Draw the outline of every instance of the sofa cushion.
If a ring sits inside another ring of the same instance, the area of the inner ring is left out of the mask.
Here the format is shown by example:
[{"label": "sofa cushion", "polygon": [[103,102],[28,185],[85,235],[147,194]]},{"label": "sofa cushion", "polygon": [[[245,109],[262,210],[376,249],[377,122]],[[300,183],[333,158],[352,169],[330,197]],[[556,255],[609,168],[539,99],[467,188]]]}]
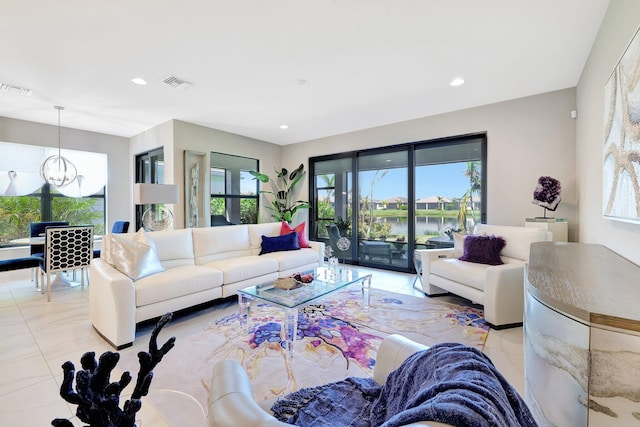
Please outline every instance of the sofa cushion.
[{"label": "sofa cushion", "polygon": [[285,235],[271,237],[267,236],[262,236],[262,244],[260,254],[261,255],[273,252],[281,251],[285,251],[300,250],[299,241],[297,232],[293,232]]},{"label": "sofa cushion", "polygon": [[548,232],[540,229],[514,226],[507,226],[483,224],[477,224],[474,229],[474,234],[483,234],[488,235],[492,234],[503,237],[506,241],[506,245],[502,251],[500,256],[504,256],[527,261],[529,257],[530,247],[531,243],[549,240]]},{"label": "sofa cushion", "polygon": [[249,234],[247,225],[235,225],[231,226],[226,226],[202,228],[193,228],[193,239],[195,258],[196,265],[203,265],[211,261],[250,255],[251,254],[250,245]]},{"label": "sofa cushion", "polygon": [[461,261],[455,258],[446,258],[431,262],[430,267],[430,274],[440,276],[450,280],[456,282],[484,291],[485,277],[487,269],[491,267],[490,265]]},{"label": "sofa cushion", "polygon": [[179,266],[192,266],[195,264],[194,259],[194,254],[192,233],[192,229],[179,229],[175,230],[167,230],[147,233],[155,242],[159,257],[165,268],[171,268]]},{"label": "sofa cushion", "polygon": [[130,239],[123,237],[117,234],[109,234],[109,251],[108,258],[114,267],[131,279],[135,281],[150,275],[164,271],[165,269],[159,259],[154,241],[141,229]]},{"label": "sofa cushion", "polygon": [[500,255],[501,250],[505,247],[506,241],[501,237],[497,237],[493,235],[489,236],[483,236],[469,235],[464,240],[464,253],[459,259],[463,261],[492,265],[499,265],[503,264]]},{"label": "sofa cushion", "polygon": [[263,256],[251,255],[248,256],[238,257],[221,260],[214,260],[204,265],[207,267],[212,267],[222,272],[223,276],[223,283],[226,285],[260,276],[278,271],[278,263],[276,259]]},{"label": "sofa cushion", "polygon": [[256,255],[260,253],[262,242],[262,236],[276,236],[280,235],[281,223],[279,222],[274,222],[270,223],[252,224],[247,224],[248,230],[251,250],[252,254]]},{"label": "sofa cushion", "polygon": [[310,246],[307,240],[306,235],[306,222],[303,221],[302,223],[293,228],[285,221],[283,221],[281,227],[280,231],[280,235],[288,234],[294,232],[298,232],[299,244],[300,248],[309,248]]},{"label": "sofa cushion", "polygon": [[222,286],[223,273],[218,270],[201,266],[180,266],[169,269],[162,273],[146,277],[139,280],[135,283],[136,306],[138,307],[160,302]]},{"label": "sofa cushion", "polygon": [[310,264],[319,261],[319,255],[317,251],[309,248],[305,248],[298,251],[275,252],[263,255],[263,257],[268,257],[276,260],[278,264],[278,271],[286,271]]}]

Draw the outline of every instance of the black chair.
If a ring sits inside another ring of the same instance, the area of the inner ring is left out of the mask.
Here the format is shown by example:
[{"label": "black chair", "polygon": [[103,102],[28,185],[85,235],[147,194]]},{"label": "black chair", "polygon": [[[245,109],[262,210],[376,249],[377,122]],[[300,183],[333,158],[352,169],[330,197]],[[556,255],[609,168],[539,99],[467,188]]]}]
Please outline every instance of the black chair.
[{"label": "black chair", "polygon": [[[46,222],[33,222],[29,224],[29,235],[31,239],[38,238],[42,238],[42,243],[34,243],[33,240],[30,244],[30,256],[34,257],[38,257],[44,260],[44,255],[45,249],[44,240],[45,232],[47,227],[62,226],[67,226],[70,224],[66,221],[50,221]],[[37,268],[33,270],[33,276],[32,280],[35,280],[36,286],[38,286],[38,273]]]},{"label": "black chair", "polygon": [[[122,234],[127,233],[130,225],[130,221],[115,221],[112,227],[111,233],[114,234]],[[97,250],[93,250],[93,258],[99,258],[101,255],[101,250],[99,249],[95,249]]]},{"label": "black chair", "polygon": [[67,226],[70,224],[66,221],[52,221],[48,222],[40,222],[30,223],[30,238],[42,238],[42,243],[30,243],[30,255],[33,256],[44,257],[45,248],[44,244],[44,240],[45,232],[47,227],[62,226]]},{"label": "black chair", "polygon": [[235,225],[235,224],[227,220],[225,216],[223,215],[211,215],[211,225],[212,227],[216,226]]}]

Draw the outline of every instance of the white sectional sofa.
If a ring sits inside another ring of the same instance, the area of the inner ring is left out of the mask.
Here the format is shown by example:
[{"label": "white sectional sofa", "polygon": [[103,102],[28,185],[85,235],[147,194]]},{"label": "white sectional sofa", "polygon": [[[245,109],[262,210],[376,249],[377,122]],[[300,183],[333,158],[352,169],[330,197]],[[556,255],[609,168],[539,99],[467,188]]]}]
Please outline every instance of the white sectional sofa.
[{"label": "white sectional sofa", "polygon": [[473,230],[473,235],[494,235],[505,240],[506,244],[498,255],[504,264],[498,265],[490,265],[459,260],[463,253],[461,247],[464,236],[460,236],[455,248],[417,250],[416,255],[421,261],[423,291],[430,297],[450,292],[484,306],[484,318],[493,328],[503,328],[523,324],[524,288],[524,267],[529,258],[530,245],[534,242],[552,240],[552,233],[544,230],[522,227],[479,224]]},{"label": "white sectional sofa", "polygon": [[[108,239],[103,239],[102,256],[92,261],[89,272],[90,282],[90,313],[93,327],[118,350],[131,345],[135,338],[136,324],[171,312],[232,295],[239,289],[289,276],[296,272],[312,269],[323,262],[324,252],[324,242],[309,242],[311,247],[297,250],[274,252],[260,255],[262,236],[279,236],[281,223],[257,224],[171,230],[147,233],[155,245],[159,259],[165,271],[143,277],[135,281],[106,261],[109,254]],[[135,234],[130,233],[122,236],[131,240]]]}]

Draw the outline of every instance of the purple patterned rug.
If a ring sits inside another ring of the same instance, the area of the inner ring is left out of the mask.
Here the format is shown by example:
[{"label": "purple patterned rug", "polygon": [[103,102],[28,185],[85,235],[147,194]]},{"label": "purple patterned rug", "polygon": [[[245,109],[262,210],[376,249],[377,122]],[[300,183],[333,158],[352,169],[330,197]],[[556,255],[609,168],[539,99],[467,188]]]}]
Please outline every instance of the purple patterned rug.
[{"label": "purple patterned rug", "polygon": [[268,305],[252,303],[248,330],[244,333],[239,326],[236,304],[221,311],[220,315],[200,332],[179,340],[174,348],[166,357],[168,363],[162,363],[155,369],[153,388],[168,388],[180,390],[193,396],[206,408],[212,369],[217,360],[238,359],[250,376],[256,400],[260,401],[282,395],[306,387],[310,387],[352,376],[370,376],[374,370],[377,349],[385,335],[399,333],[428,346],[440,342],[458,342],[482,349],[489,329],[483,319],[483,309],[465,304],[465,300],[452,297],[428,299],[404,295],[376,289],[371,289],[371,305],[366,311],[363,306],[360,286],[351,286],[340,292],[326,297],[301,311],[299,315],[297,339],[294,346],[295,352],[292,360],[288,359],[280,335],[284,312]]}]

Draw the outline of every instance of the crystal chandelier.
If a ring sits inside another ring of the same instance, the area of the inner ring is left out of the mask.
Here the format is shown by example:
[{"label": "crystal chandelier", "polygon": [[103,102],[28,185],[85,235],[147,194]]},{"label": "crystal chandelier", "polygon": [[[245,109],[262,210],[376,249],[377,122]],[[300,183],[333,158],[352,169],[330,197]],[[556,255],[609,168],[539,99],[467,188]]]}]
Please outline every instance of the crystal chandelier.
[{"label": "crystal chandelier", "polygon": [[54,188],[59,188],[67,186],[75,180],[77,175],[76,167],[66,158],[61,156],[60,127],[60,111],[64,109],[64,107],[58,106],[53,107],[58,110],[58,154],[51,156],[45,160],[41,166],[40,171],[42,178]]}]

